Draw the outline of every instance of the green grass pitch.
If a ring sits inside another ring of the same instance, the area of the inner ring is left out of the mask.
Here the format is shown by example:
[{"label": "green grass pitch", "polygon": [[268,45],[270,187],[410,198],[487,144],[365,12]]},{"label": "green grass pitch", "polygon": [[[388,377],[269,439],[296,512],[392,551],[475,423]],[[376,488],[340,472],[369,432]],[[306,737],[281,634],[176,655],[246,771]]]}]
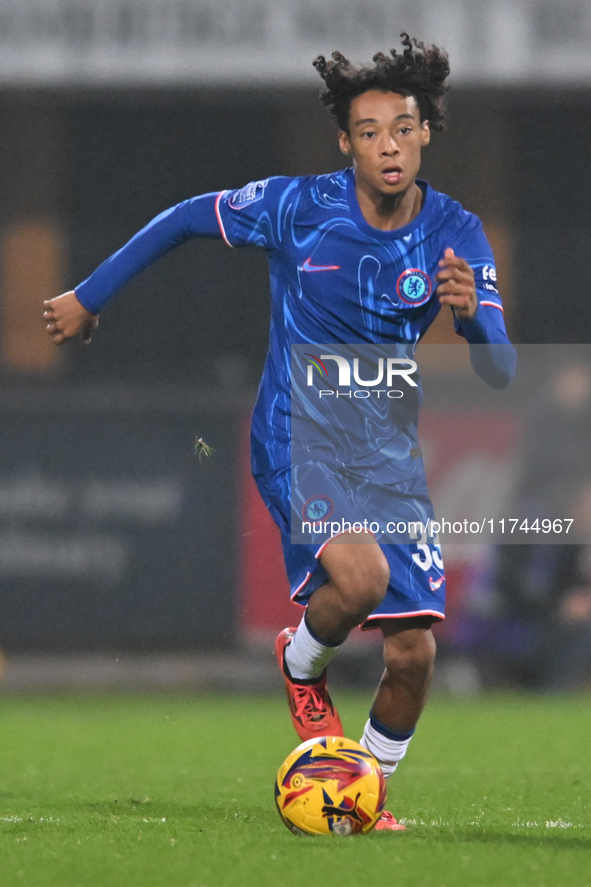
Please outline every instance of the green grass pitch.
[{"label": "green grass pitch", "polygon": [[[588,696],[557,699],[503,695],[463,702],[434,698],[429,704],[403,766],[390,782],[389,809],[409,823],[406,833],[377,833],[355,838],[296,838],[282,825],[275,811],[272,791],[276,768],[297,743],[282,697],[178,696],[0,698],[0,887],[256,887],[383,887],[591,887],[591,715]],[[360,736],[369,698],[340,692],[336,697],[349,736]]]}]

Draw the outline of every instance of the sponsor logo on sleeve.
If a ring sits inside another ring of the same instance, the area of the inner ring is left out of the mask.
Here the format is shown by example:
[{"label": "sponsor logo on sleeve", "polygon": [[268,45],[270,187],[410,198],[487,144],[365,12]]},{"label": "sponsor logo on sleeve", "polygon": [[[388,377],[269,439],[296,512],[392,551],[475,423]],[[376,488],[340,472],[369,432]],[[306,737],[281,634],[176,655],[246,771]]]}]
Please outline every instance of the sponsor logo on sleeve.
[{"label": "sponsor logo on sleeve", "polygon": [[256,202],[263,198],[269,179],[249,183],[241,189],[232,193],[228,204],[235,209],[239,209]]},{"label": "sponsor logo on sleeve", "polygon": [[492,265],[484,265],[482,270],[483,284],[483,288],[496,293],[498,292],[497,285],[497,275],[495,267]]}]

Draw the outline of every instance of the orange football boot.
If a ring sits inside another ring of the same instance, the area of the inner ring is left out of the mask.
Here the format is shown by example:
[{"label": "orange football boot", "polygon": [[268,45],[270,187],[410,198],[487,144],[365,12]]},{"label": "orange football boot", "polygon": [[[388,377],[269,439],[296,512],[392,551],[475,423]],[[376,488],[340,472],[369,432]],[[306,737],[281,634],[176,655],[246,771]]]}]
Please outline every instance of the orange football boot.
[{"label": "orange football boot", "polygon": [[391,812],[387,811],[383,811],[380,818],[374,827],[375,830],[391,830],[395,831],[400,830],[406,830],[406,826],[398,822]]},{"label": "orange football boot", "polygon": [[302,741],[325,736],[344,736],[341,720],[333,705],[327,687],[325,669],[318,679],[298,681],[291,678],[285,665],[284,652],[296,631],[296,628],[291,627],[283,630],[276,639],[275,648],[276,657],[285,682],[286,692],[293,724],[298,735]]}]

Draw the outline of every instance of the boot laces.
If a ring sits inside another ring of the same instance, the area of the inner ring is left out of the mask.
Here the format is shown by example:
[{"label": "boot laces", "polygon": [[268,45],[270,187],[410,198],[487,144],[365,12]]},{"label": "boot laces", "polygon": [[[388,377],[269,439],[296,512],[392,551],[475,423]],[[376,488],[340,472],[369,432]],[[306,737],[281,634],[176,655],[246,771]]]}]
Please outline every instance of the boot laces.
[{"label": "boot laces", "polygon": [[296,688],[295,699],[295,713],[298,718],[302,718],[317,723],[323,720],[327,717],[327,706],[325,698],[317,688],[311,685],[305,686],[300,685]]}]

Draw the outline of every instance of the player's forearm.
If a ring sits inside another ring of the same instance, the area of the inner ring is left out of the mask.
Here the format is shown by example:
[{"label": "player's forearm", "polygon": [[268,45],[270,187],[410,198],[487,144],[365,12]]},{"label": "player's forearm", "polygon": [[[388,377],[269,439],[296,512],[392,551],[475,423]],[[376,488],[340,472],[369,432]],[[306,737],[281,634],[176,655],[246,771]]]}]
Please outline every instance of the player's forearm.
[{"label": "player's forearm", "polygon": [[92,314],[98,314],[117,290],[155,261],[188,239],[194,236],[221,237],[215,210],[216,194],[206,194],[183,202],[167,210],[156,217],[120,249],[99,266],[90,277],[75,288],[77,300]]},{"label": "player's forearm", "polygon": [[515,375],[517,360],[516,350],[509,340],[504,325],[503,316],[499,309],[491,306],[485,307],[479,304],[476,314],[471,320],[461,322],[459,329],[470,345],[471,364],[476,373],[488,384],[497,389],[506,387]]}]

